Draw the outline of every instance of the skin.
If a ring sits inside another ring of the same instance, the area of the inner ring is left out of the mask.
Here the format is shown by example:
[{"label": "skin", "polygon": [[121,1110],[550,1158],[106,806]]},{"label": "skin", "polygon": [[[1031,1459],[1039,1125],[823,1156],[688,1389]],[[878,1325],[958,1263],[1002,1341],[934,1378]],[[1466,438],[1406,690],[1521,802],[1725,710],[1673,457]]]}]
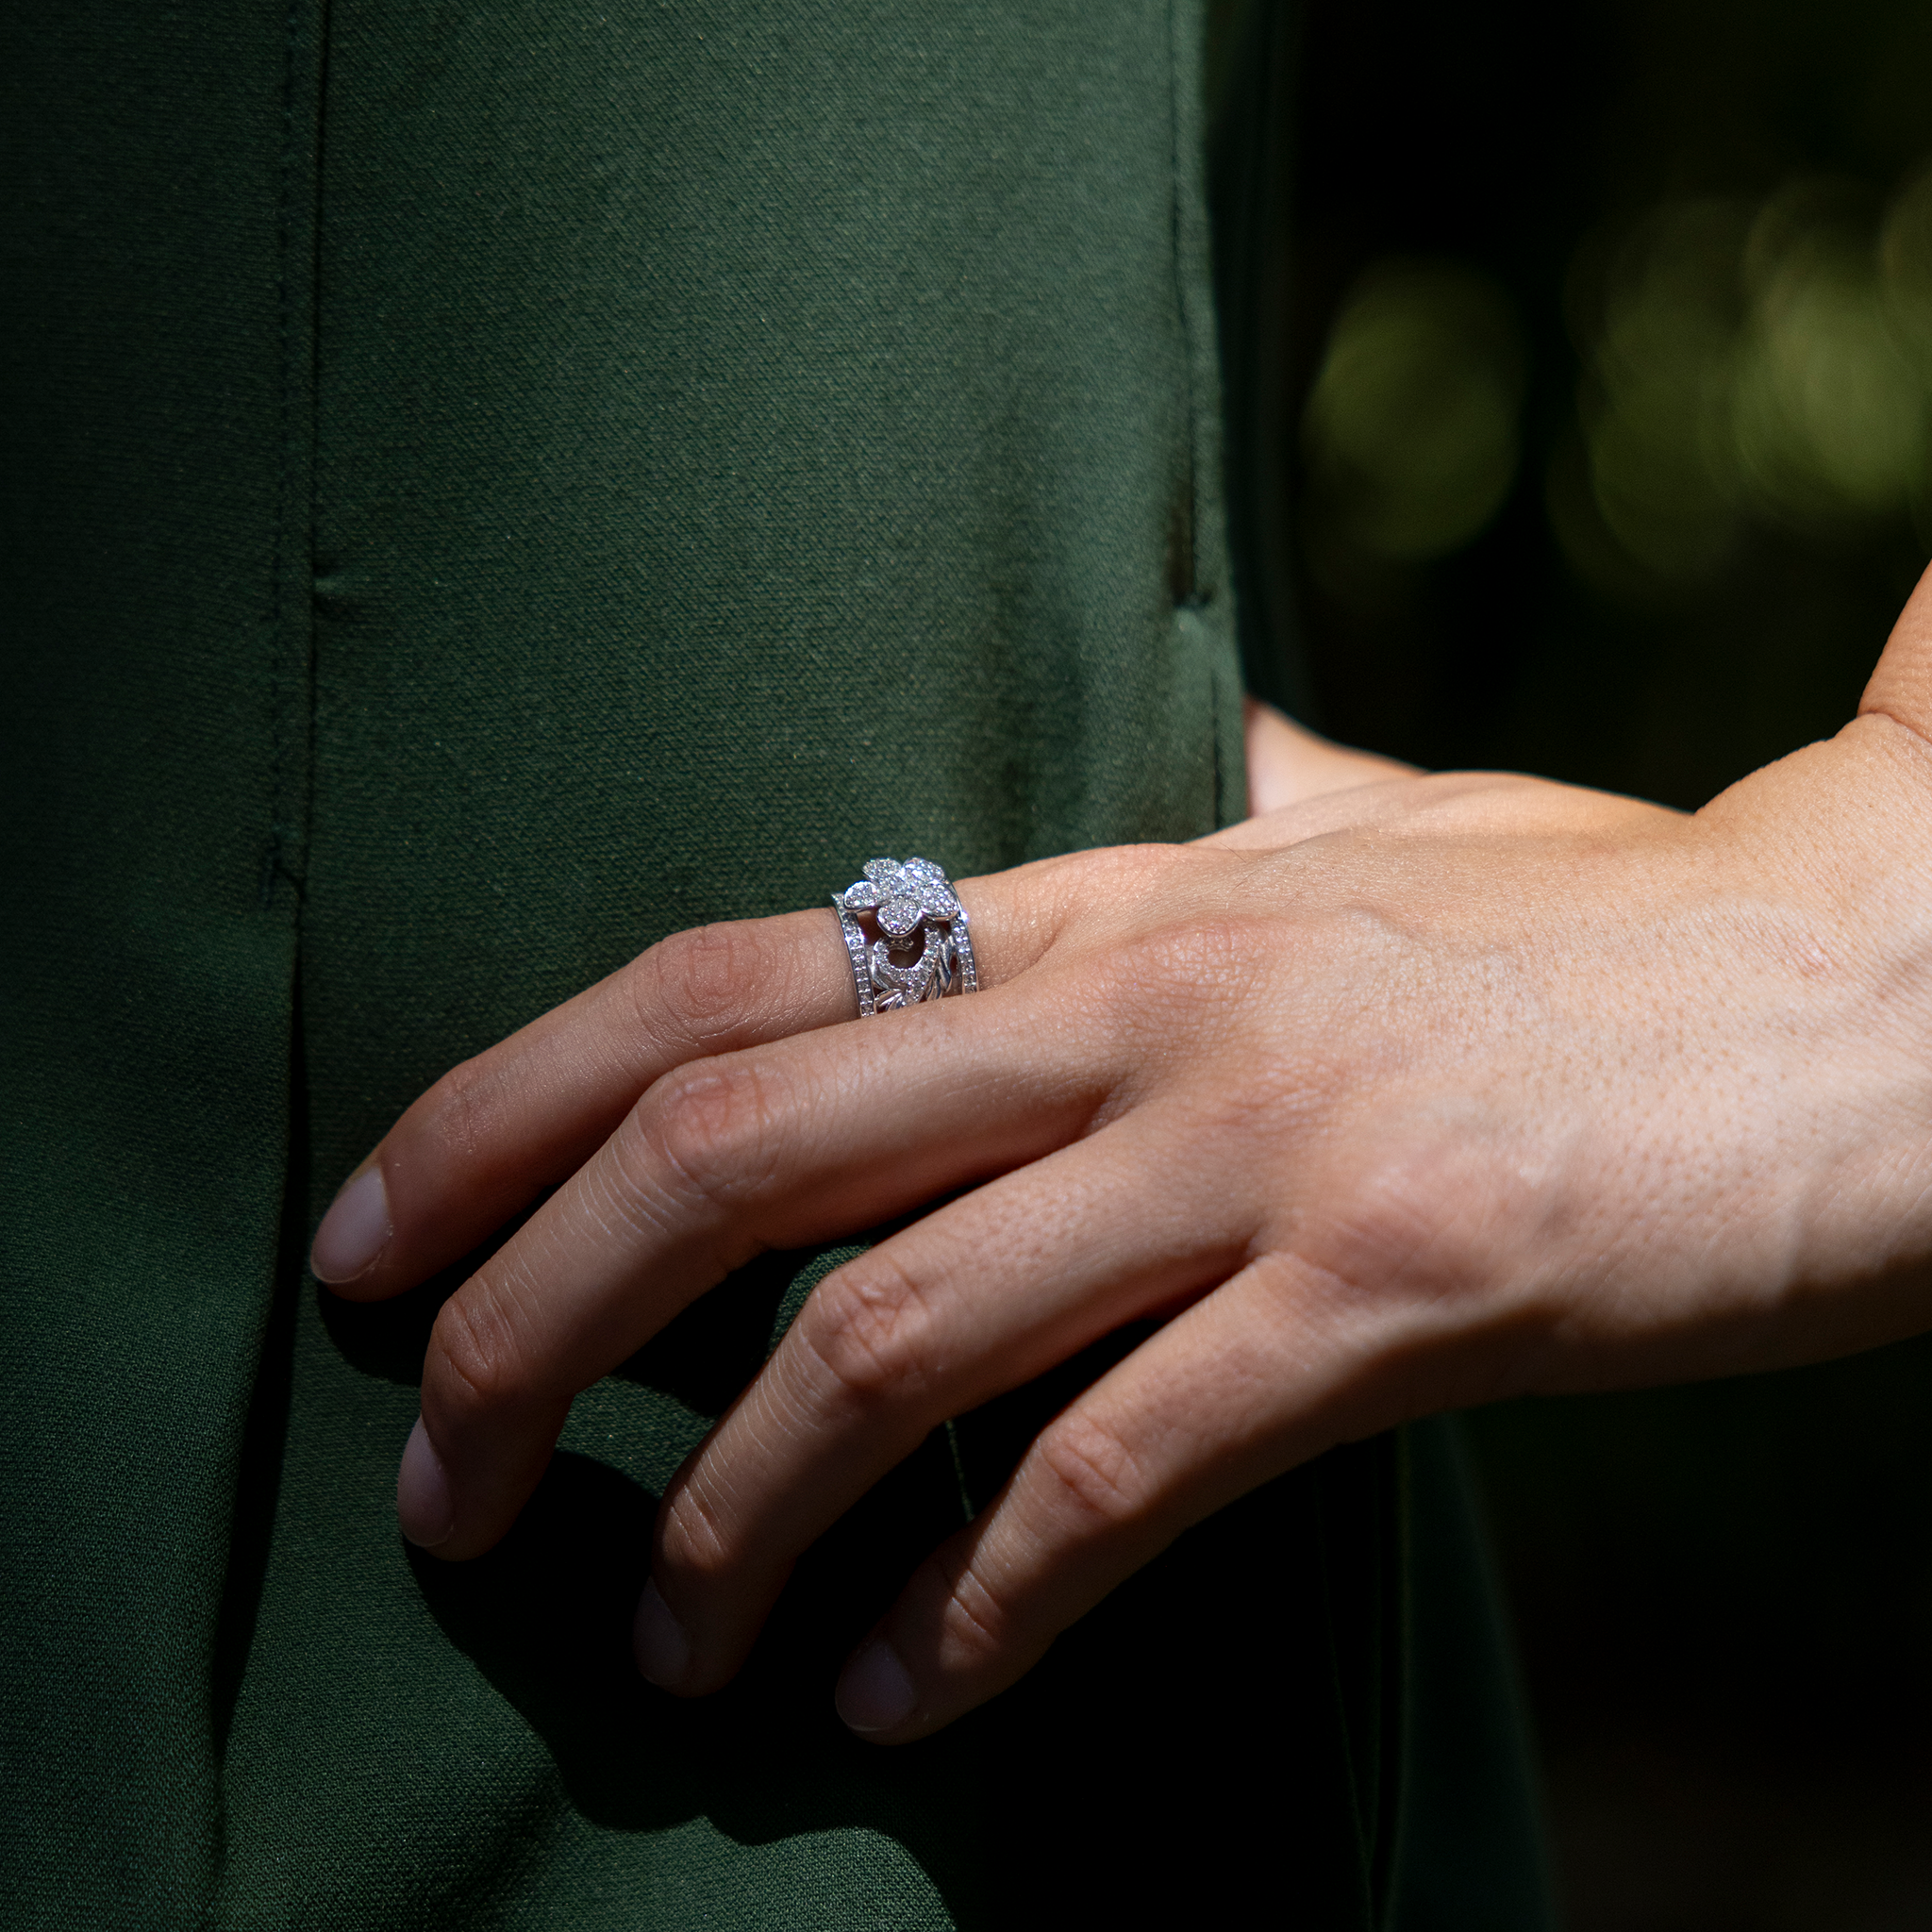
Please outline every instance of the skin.
[{"label": "skin", "polygon": [[991,1506],[926,1559],[846,1666],[836,1694],[846,1723],[885,1743],[926,1736],[1018,1679],[1065,1627],[1194,1522],[1324,1448],[1422,1415],[1518,1394],[1656,1383],[1810,1361],[1908,1335],[1932,1317],[1932,573],[1901,617],[1854,724],[1736,785],[1694,816],[1515,775],[1417,774],[1250,714],[1255,818],[1198,844],[1082,852],[964,883],[985,991],[858,1026],[837,924],[822,910],[679,935],[437,1083],[389,1133],[317,1236],[318,1271],[358,1301],[395,1295],[459,1257],[548,1187],[557,1192],[441,1312],[398,1486],[404,1532],[455,1560],[490,1549],[534,1490],[572,1399],[757,1251],[831,1241],[944,1197],[944,1203],[831,1276],[663,1497],[637,1641],[645,1674],[681,1695],[714,1691],[740,1669],[797,1555],[929,1431],[1138,1317],[1163,1324],[1046,1427]]}]

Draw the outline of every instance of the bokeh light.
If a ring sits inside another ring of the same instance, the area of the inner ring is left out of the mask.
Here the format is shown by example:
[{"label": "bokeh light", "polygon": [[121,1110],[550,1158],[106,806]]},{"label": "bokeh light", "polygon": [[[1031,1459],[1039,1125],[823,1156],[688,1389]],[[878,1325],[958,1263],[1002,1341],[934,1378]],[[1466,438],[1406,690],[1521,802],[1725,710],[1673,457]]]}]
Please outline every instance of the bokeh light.
[{"label": "bokeh light", "polygon": [[1415,564],[1442,557],[1467,544],[1491,521],[1507,495],[1519,463],[1524,373],[1523,336],[1509,299],[1495,282],[1461,264],[1393,259],[1375,263],[1358,279],[1336,316],[1303,418],[1312,541],[1318,549],[1337,542],[1374,558]]},{"label": "bokeh light", "polygon": [[[1274,150],[1250,134],[1223,149],[1225,234],[1264,232],[1283,208],[1279,404],[1266,382],[1253,385],[1267,447],[1297,466],[1274,489],[1265,462],[1253,463],[1279,549],[1257,548],[1262,641],[1303,667],[1310,720],[1343,740],[1430,767],[1526,770],[1690,809],[1852,717],[1888,633],[1932,554],[1932,8],[1924,0],[1414,0],[1292,8],[1296,108],[1264,193],[1253,185]],[[1932,1921],[1932,1541],[1922,1473],[1932,1458],[1932,1338],[1824,1368],[1651,1393],[1531,1400],[1479,1411],[1470,1424],[1527,1657],[1574,1932],[1899,1932]],[[1403,460],[1424,449],[1456,386],[1427,375],[1453,330],[1366,328],[1364,265],[1396,260],[1475,263],[1508,291],[1529,349],[1507,498],[1459,546],[1403,542],[1404,507],[1433,494]]]},{"label": "bokeh light", "polygon": [[1887,317],[1895,338],[1924,380],[1932,381],[1932,163],[1916,169],[1906,180],[1885,214],[1879,233],[1878,258],[1880,286]]},{"label": "bokeh light", "polygon": [[1638,591],[1698,586],[1723,574],[1752,529],[1825,545],[1923,510],[1932,456],[1932,179],[1920,175],[1882,212],[1854,183],[1800,179],[1757,201],[1716,197],[1667,202],[1614,237],[1593,236],[1581,249],[1572,275],[1571,323],[1584,368],[1577,401],[1588,491],[1578,491],[1574,452],[1559,448],[1552,461],[1549,508],[1570,561],[1602,589]]},{"label": "bokeh light", "polygon": [[[1739,265],[1750,221],[1748,208],[1713,197],[1668,207],[1636,227],[1614,249],[1587,243],[1572,275],[1572,323],[1585,338],[1585,372],[1578,400],[1594,511],[1622,553],[1641,570],[1671,579],[1705,578],[1727,563],[1739,537],[1739,511],[1729,416],[1741,313]],[[1557,525],[1578,561],[1595,565],[1601,552],[1582,549],[1575,516],[1557,514]]]}]

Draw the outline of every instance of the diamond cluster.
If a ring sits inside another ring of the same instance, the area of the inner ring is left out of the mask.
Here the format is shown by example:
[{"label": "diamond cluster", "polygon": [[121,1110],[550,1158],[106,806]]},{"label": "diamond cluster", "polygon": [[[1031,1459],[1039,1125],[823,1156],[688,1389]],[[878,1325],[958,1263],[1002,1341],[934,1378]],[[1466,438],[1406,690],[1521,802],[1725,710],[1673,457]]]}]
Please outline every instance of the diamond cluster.
[{"label": "diamond cluster", "polygon": [[[862,1017],[952,994],[977,990],[967,917],[942,869],[925,858],[911,858],[902,861],[877,858],[863,866],[863,877],[841,893],[833,893],[853,970]],[[871,920],[880,936],[868,943],[862,920]]]}]

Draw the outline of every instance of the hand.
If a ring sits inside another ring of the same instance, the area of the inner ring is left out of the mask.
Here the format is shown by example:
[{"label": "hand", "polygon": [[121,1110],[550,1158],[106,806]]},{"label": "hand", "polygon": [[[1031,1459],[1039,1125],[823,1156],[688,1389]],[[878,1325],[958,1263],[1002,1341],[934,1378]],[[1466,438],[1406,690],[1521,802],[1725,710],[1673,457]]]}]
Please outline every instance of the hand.
[{"label": "hand", "polygon": [[923,1564],[840,1680],[846,1722],[885,1742],[924,1736],[1016,1680],[1067,1625],[1191,1523],[1322,1449],[1418,1415],[1510,1394],[1693,1376],[1809,1359],[1897,1337],[1932,1322],[1923,1262],[1932,1248],[1932,591],[1921,587],[1854,725],[1740,784],[1694,817],[1521,777],[1403,775],[1321,793],[1195,845],[1089,852],[963,884],[988,991],[857,1026],[834,922],[816,911],[679,936],[442,1080],[401,1119],[318,1234],[317,1272],[358,1299],[396,1293],[460,1256],[550,1184],[558,1191],[441,1311],[398,1489],[405,1531],[448,1557],[475,1556],[503,1534],[541,1475],[572,1398],[757,1250],[823,1242],[957,1195],[831,1276],[663,1497],[638,1643],[646,1673],[681,1693],[714,1690],[737,1671],[798,1553],[931,1430],[1132,1320],[1162,1325],[1045,1428],[992,1504]]}]

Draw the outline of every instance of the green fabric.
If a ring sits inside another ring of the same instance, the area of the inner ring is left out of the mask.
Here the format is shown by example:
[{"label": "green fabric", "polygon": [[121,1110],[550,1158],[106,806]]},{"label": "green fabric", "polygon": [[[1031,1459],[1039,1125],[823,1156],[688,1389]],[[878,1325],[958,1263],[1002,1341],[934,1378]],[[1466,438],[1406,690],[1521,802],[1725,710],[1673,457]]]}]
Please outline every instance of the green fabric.
[{"label": "green fabric", "polygon": [[[1080,1625],[1022,1688],[926,1745],[885,1755],[846,1737],[828,1707],[836,1661],[908,1572],[1107,1351],[972,1417],[928,1444],[807,1560],[742,1683],[700,1707],[673,1704],[636,1680],[625,1645],[656,1490],[763,1356],[824,1257],[774,1257],[726,1285],[577,1406],[551,1476],[502,1548],[461,1569],[413,1559],[394,1531],[392,1483],[440,1281],[383,1308],[337,1304],[301,1273],[306,1241],[338,1180],[437,1074],[680,925],[813,903],[874,850],[925,850],[964,874],[1086,844],[1192,836],[1241,809],[1238,674],[1224,541],[1192,9],[1163,5],[737,5],[203,0],[192,13],[83,4],[7,30],[0,122],[14,194],[0,216],[0,355],[6,358],[6,965],[0,1234],[6,1442],[0,1892],[29,1925],[923,1927],[1181,1917],[1367,1927],[1398,1894],[1413,1697],[1404,1450],[1392,1439],[1326,1457],[1205,1524]],[[1463,1893],[1491,1925],[1494,1873],[1526,1856],[1519,1806],[1491,1828]],[[1513,1733],[1470,1758],[1472,1777],[1507,1778]]]},{"label": "green fabric", "polygon": [[1407,1621],[1403,1797],[1387,1917],[1392,1932],[1452,1932],[1475,1924],[1526,1927],[1550,1924],[1552,1881],[1541,1828],[1541,1800],[1522,1741],[1526,1727],[1522,1689],[1499,1615],[1488,1538],[1479,1519],[1459,1425],[1454,1419],[1441,1419],[1407,1429],[1408,1502],[1405,1571]]}]

